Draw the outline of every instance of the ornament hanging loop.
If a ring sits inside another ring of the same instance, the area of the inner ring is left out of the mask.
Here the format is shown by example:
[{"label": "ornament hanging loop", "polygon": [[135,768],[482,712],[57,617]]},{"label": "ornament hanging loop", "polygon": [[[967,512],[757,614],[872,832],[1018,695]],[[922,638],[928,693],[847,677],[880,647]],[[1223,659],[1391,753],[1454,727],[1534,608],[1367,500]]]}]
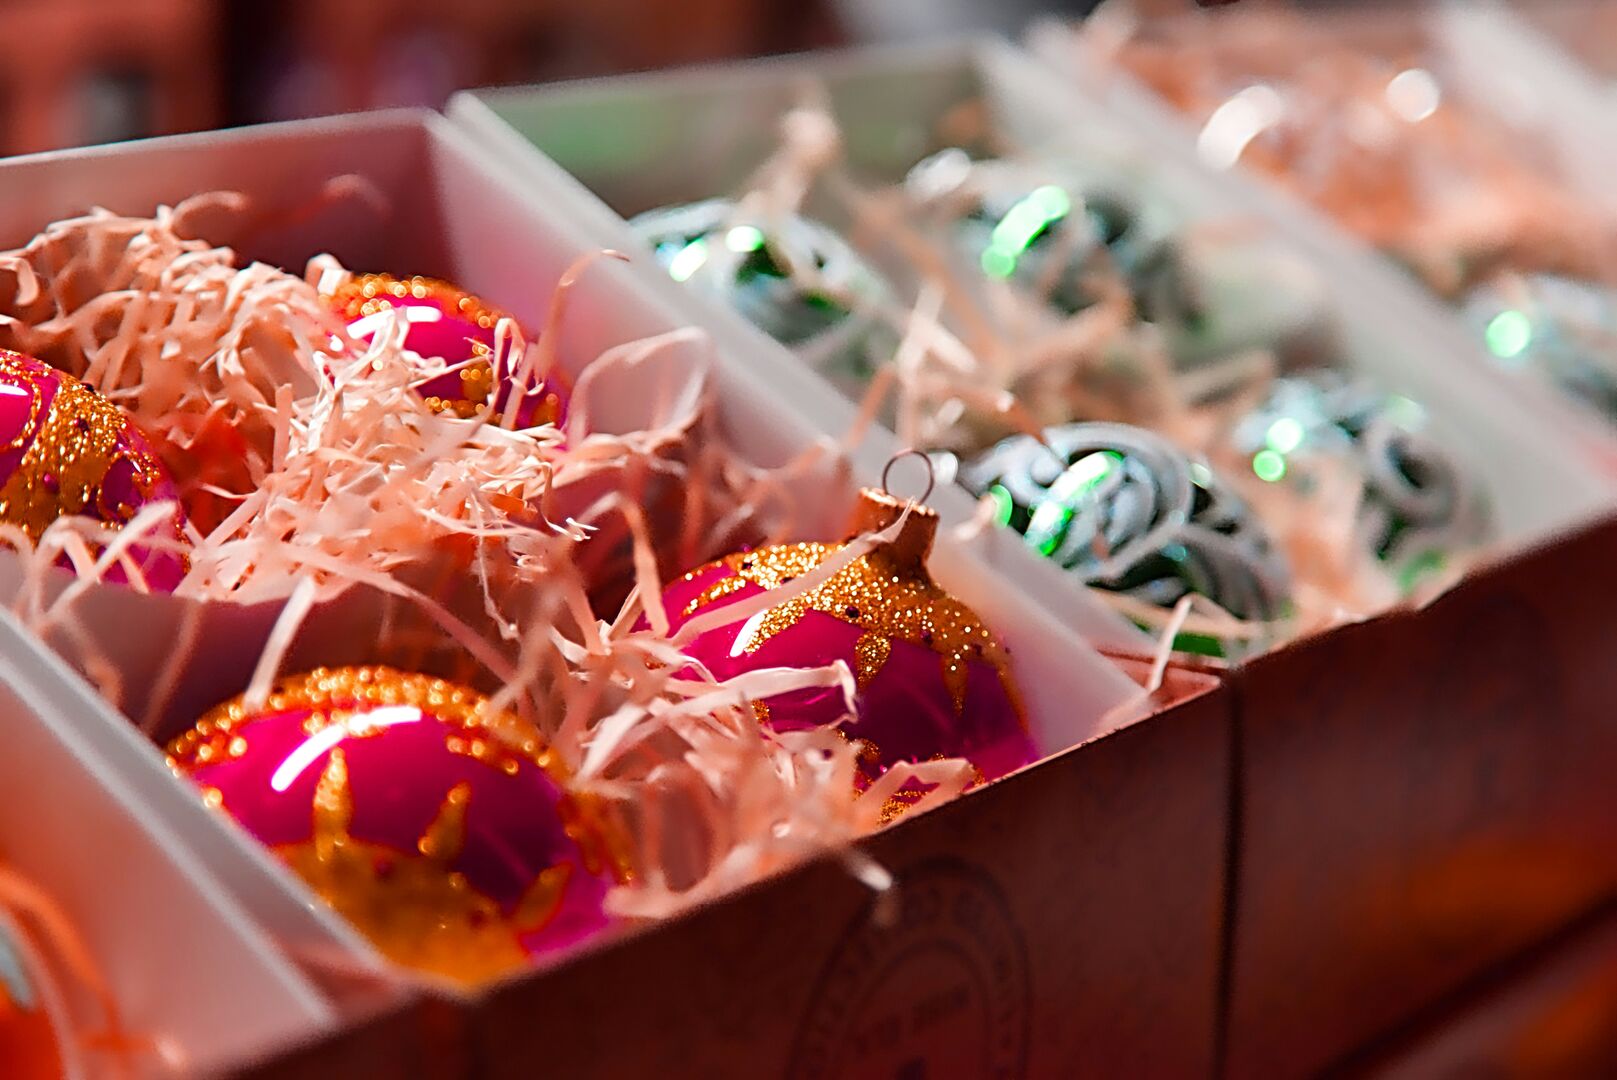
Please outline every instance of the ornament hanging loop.
[{"label": "ornament hanging loop", "polygon": [[915,456],[925,464],[927,481],[925,489],[915,501],[919,503],[925,503],[934,489],[936,480],[935,467],[930,457],[921,450],[912,447],[903,449],[889,458],[883,470],[881,478],[881,489],[889,495],[894,495],[889,483],[889,476],[895,464],[907,457]]}]

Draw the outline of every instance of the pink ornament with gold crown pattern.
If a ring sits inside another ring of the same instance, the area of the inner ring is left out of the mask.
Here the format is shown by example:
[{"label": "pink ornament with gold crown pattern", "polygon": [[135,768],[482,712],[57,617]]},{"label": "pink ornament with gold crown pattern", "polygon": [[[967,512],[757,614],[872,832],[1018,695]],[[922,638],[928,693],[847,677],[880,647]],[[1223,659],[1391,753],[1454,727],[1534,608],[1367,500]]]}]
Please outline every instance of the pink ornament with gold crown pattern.
[{"label": "pink ornament with gold crown pattern", "polygon": [[213,710],[169,747],[171,766],[202,788],[207,803],[225,810],[304,878],[313,890],[398,963],[470,984],[492,978],[538,957],[571,949],[608,926],[602,898],[625,873],[624,848],[592,802],[566,790],[564,770],[530,727],[511,714],[489,715],[486,700],[471,690],[430,677],[371,667],[317,670],[279,683],[262,708],[248,709],[239,698]]},{"label": "pink ornament with gold crown pattern", "polygon": [[[856,722],[842,725],[843,735],[867,744],[861,758],[862,782],[866,784],[895,763],[954,757],[968,758],[985,779],[992,780],[1036,759],[1002,644],[974,611],[946,593],[932,579],[925,566],[938,523],[935,512],[917,505],[894,542],[877,545],[817,587],[746,620],[701,633],[682,648],[721,680],[762,668],[809,668],[844,660],[857,677]],[[702,612],[781,587],[814,570],[846,542],[786,544],[736,553],[692,571],[668,586],[663,599],[674,631]],[[799,730],[834,723],[847,713],[840,688],[793,690],[754,704],[760,719],[779,731]],[[882,529],[898,520],[906,504],[883,491],[865,490],[852,535]]]}]

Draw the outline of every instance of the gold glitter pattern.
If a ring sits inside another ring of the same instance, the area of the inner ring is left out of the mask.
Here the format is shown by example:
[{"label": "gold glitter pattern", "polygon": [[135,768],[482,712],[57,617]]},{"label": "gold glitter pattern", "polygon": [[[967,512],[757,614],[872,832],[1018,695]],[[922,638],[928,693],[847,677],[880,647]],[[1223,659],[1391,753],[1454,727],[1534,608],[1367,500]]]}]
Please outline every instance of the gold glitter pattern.
[{"label": "gold glitter pattern", "polygon": [[[0,349],[0,378],[32,393],[29,424],[8,449],[28,448],[16,469],[0,489],[0,520],[19,526],[35,541],[57,517],[88,513],[99,515],[112,524],[127,524],[139,507],[126,504],[106,506],[102,487],[110,469],[119,461],[128,461],[133,471],[133,489],[144,499],[149,497],[162,475],[160,464],[152,453],[123,439],[130,423],[115,404],[66,373],[41,372],[18,354]],[[44,381],[59,379],[49,409],[43,407]]]},{"label": "gold glitter pattern", "polygon": [[[886,826],[905,814],[917,804],[931,789],[931,785],[912,786],[906,785],[885,799],[878,817],[879,825]],[[967,785],[968,789],[982,785],[985,781],[984,774],[973,765],[973,776]],[[935,761],[943,760],[942,755],[935,755],[931,760]]]},{"label": "gold glitter pattern", "polygon": [[[683,615],[688,618],[704,607],[709,606],[727,597],[746,589],[750,583],[747,578],[733,574],[729,574],[708,585],[700,594],[685,606]],[[693,579],[702,573],[712,569],[711,565],[687,575],[687,579]]]},{"label": "gold glitter pattern", "polygon": [[461,849],[464,839],[466,824],[466,812],[471,796],[471,785],[462,781],[449,791],[439,816],[418,840],[418,849],[421,856],[442,861],[453,858]]},{"label": "gold glitter pattern", "polygon": [[549,920],[559,908],[567,885],[573,873],[573,866],[569,863],[561,863],[542,871],[519,903],[515,915],[515,922],[520,926],[540,926]]},{"label": "gold glitter pattern", "polygon": [[353,809],[345,752],[339,746],[331,752],[316,789],[313,805],[313,846],[318,859],[328,860],[336,856],[341,841],[348,835]]},{"label": "gold glitter pattern", "polygon": [[418,841],[419,857],[350,836],[353,800],[345,758],[340,747],[332,751],[318,785],[313,806],[313,836],[309,842],[281,845],[275,851],[336,911],[356,926],[392,961],[469,984],[485,981],[524,964],[527,957],[519,936],[540,929],[558,910],[563,892],[552,886],[542,893],[549,906],[525,900],[516,918],[506,919],[496,903],[472,887],[464,876],[450,868],[464,845],[470,785],[456,784]]},{"label": "gold glitter pattern", "polygon": [[[974,611],[941,590],[920,565],[897,557],[879,545],[852,562],[816,588],[771,608],[755,624],[743,647],[749,653],[798,622],[808,611],[825,613],[866,630],[855,650],[859,686],[866,686],[880,672],[890,652],[890,641],[901,639],[939,654],[942,676],[958,713],[963,710],[970,662],[986,662],[996,670],[1009,694],[1012,690],[1004,648]],[[735,553],[690,573],[690,580],[709,573],[723,565],[731,574],[708,585],[687,608],[687,616],[739,591],[746,582],[771,591],[811,571],[844,545],[808,542]],[[878,644],[865,638],[889,639]]]},{"label": "gold glitter pattern", "polygon": [[[862,793],[870,787],[883,770],[883,756],[879,746],[867,737],[854,738],[838,727],[836,732],[842,739],[855,747],[858,770],[855,776],[855,790]],[[919,785],[908,784],[885,798],[878,816],[878,825],[886,826],[911,809],[933,786],[924,784]],[[967,787],[974,787],[983,784],[986,778],[979,768],[972,764],[973,776]],[[946,758],[941,753],[933,755],[930,761],[942,761]]]},{"label": "gold glitter pattern", "polygon": [[866,688],[885,663],[891,651],[891,640],[880,634],[866,632],[855,642],[855,671],[858,688],[862,690]]}]

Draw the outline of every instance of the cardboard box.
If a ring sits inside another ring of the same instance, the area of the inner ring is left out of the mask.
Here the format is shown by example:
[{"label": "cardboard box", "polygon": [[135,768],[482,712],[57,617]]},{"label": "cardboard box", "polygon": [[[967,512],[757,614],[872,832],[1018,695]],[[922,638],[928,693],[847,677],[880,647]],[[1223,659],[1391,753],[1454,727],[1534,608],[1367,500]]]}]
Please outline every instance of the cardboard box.
[{"label": "cardboard box", "polygon": [[1239,795],[1228,1059],[1230,1077],[1290,1075],[1313,1071],[1579,915],[1617,888],[1617,791],[1609,781],[1617,753],[1617,728],[1609,722],[1617,675],[1610,663],[1609,598],[1617,584],[1617,522],[1607,522],[1516,556],[1470,579],[1427,608],[1337,630],[1254,662],[1236,673]]},{"label": "cardboard box", "polygon": [[[866,1053],[827,1039],[841,1032],[840,979],[865,979],[868,1023],[913,1016],[918,1026],[899,1041],[911,1059],[926,1054],[938,1024],[958,1037],[946,1046],[1015,1063],[1159,1061],[1170,1071],[1205,1072],[1212,1062],[1228,807],[1229,696],[1214,674],[1171,667],[1163,692],[1136,703],[1143,663],[1106,659],[946,534],[932,562],[940,582],[983,613],[1012,647],[1036,737],[1051,759],[879,834],[867,850],[899,873],[896,926],[866,929],[873,903],[832,855],[687,915],[469,997],[433,985],[439,1006],[382,1013],[334,1041],[264,1065],[268,1075],[351,1075],[357,1061],[417,1070],[417,1075],[526,1075],[560,1061],[609,1073],[654,1060],[747,1070],[748,1054],[812,1062],[817,1054]],[[317,251],[332,251],[352,267],[446,275],[536,325],[556,279],[576,255],[602,246],[565,194],[501,165],[452,124],[426,113],[392,113],[171,139],[0,163],[0,242],[20,243],[49,221],[98,204],[133,213],[213,187],[246,191],[267,212],[308,206],[327,178],[349,170],[364,175],[391,200],[391,217],[350,205],[327,206],[244,245],[245,253],[295,267]],[[157,748],[76,676],[64,673],[60,689],[17,722],[41,723],[46,712],[86,734],[152,819],[205,859],[250,913],[294,955],[347,970],[357,983],[386,976],[375,950],[330,915],[286,870],[166,772]],[[141,640],[127,643],[129,594],[105,585],[82,600],[130,686],[151,675],[151,641],[192,643],[186,687],[241,685],[273,613],[166,599],[140,600]],[[780,461],[829,438],[796,391],[814,381],[720,342],[712,382],[725,433],[755,461]],[[575,369],[611,345],[689,323],[687,311],[658,292],[664,275],[649,268],[604,263],[583,277],[561,330],[560,362]],[[841,530],[851,480],[875,480],[890,449],[865,445],[803,492],[806,534]],[[314,620],[309,653],[351,640],[355,615],[351,608]],[[883,950],[894,971],[825,969],[833,941],[836,964],[860,965],[867,947]],[[37,643],[12,642],[10,652],[22,662],[50,660]],[[352,1014],[352,986],[327,978],[324,989]],[[948,1057],[934,1071],[968,1068]],[[949,514],[970,512],[957,493]],[[172,705],[160,723],[184,720]]]},{"label": "cardboard box", "polygon": [[[1601,713],[1611,689],[1595,658],[1608,640],[1601,600],[1615,525],[1593,525],[1559,542],[1544,541],[1611,504],[1612,437],[1550,400],[1505,385],[1429,298],[1319,225],[1295,228],[1296,214],[1272,209],[1263,190],[1236,176],[1204,177],[1148,118],[1110,116],[1025,56],[994,41],[855,53],[457,98],[450,111],[532,176],[557,173],[532,147],[551,153],[597,195],[578,211],[627,239],[616,213],[734,190],[772,143],[774,121],[806,84],[822,88],[842,121],[853,166],[891,181],[927,147],[916,120],[975,94],[985,96],[1002,130],[1044,149],[1083,147],[1092,168],[1110,167],[1178,204],[1189,219],[1250,216],[1267,222],[1303,255],[1329,268],[1353,363],[1423,400],[1491,481],[1508,545],[1545,544],[1489,567],[1424,611],[1392,613],[1285,647],[1233,672],[1238,708],[1232,885],[1236,899],[1224,985],[1225,1047],[1231,1076],[1295,1075],[1325,1065],[1398,1019],[1426,1006],[1581,911],[1613,883],[1617,800],[1605,782],[1617,753]],[[1518,471],[1500,456],[1526,429],[1552,455]],[[742,337],[736,316],[692,298],[710,325]],[[635,132],[622,141],[585,138],[602,129]],[[1054,587],[1042,595],[1055,606],[1067,595]]]},{"label": "cardboard box", "polygon": [[469,1074],[483,1080],[525,1077],[542,1067],[571,1078],[652,1075],[832,1077],[1205,1076],[1212,1071],[1228,761],[1227,698],[1208,677],[1184,672],[1171,691],[1192,696],[1149,721],[1112,733],[865,841],[860,846],[897,876],[891,913],[835,859],[821,860],[542,977],[515,981],[489,991],[468,1013]]},{"label": "cardboard box", "polygon": [[[1290,1075],[1319,1069],[1585,910],[1609,890],[1616,875],[1617,799],[1606,781],[1617,751],[1605,713],[1614,686],[1604,670],[1610,618],[1603,604],[1615,526],[1608,519],[1486,567],[1427,609],[1350,626],[1255,661],[1236,673],[1239,738],[1236,893],[1229,978],[1228,1076]],[[1209,174],[1208,183],[1339,265],[1357,293],[1385,298],[1385,310],[1417,314],[1453,355],[1486,365],[1481,349],[1439,305],[1312,211],[1243,173]],[[1195,160],[1194,143],[1183,121],[1119,73],[1085,66],[1065,30],[1046,28],[1033,35],[1040,50],[1158,145],[1163,159]],[[1424,27],[1390,14],[1388,31],[1422,34],[1473,92],[1491,88],[1494,104],[1509,87],[1487,87],[1487,71],[1516,70],[1500,55],[1499,11],[1471,12],[1451,5]],[[1597,469],[1612,461],[1610,425],[1522,386],[1517,398],[1526,413],[1559,408],[1570,433]],[[1568,161],[1569,176],[1588,170],[1594,150]],[[1345,34],[1365,23],[1338,19]]]},{"label": "cardboard box", "polygon": [[1515,960],[1405,1030],[1361,1050],[1333,1067],[1329,1075],[1356,1080],[1404,1080],[1487,1076],[1507,1080],[1547,1077],[1599,1077],[1617,1073],[1617,915],[1609,905]]},{"label": "cardboard box", "polygon": [[[1160,700],[1177,702],[1152,719],[1109,734],[859,843],[859,847],[896,876],[891,893],[878,897],[835,856],[821,858],[634,936],[453,1003],[456,1023],[418,1005],[320,1041],[249,1072],[255,1080],[337,1080],[362,1061],[379,1075],[490,1080],[546,1074],[579,1078],[659,1075],[826,1077],[1209,1076],[1214,1072],[1229,763],[1229,697],[1206,673],[1173,671]],[[432,1034],[424,1057],[412,1061],[425,1032]]]},{"label": "cardboard box", "polygon": [[246,1063],[229,1074],[236,1080],[350,1080],[357,1077],[385,1077],[389,1080],[461,1080],[468,1075],[462,1047],[460,1019],[451,1007],[427,997],[409,999],[369,1015],[353,1018],[340,1030]]}]

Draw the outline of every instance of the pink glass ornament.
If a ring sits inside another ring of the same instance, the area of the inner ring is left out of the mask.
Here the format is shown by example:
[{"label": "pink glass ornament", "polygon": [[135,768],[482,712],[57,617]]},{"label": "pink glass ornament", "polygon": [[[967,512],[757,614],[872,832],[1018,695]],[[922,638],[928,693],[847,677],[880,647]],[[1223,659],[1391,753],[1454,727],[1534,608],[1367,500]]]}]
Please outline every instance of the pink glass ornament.
[{"label": "pink glass ornament", "polygon": [[[682,648],[720,680],[767,667],[811,668],[843,659],[857,676],[856,720],[839,728],[847,737],[867,743],[860,763],[866,783],[898,761],[919,762],[941,757],[963,757],[972,762],[985,780],[992,780],[1036,759],[1002,645],[972,610],[948,595],[932,581],[925,564],[938,525],[934,511],[916,506],[896,539],[862,555],[819,587],[746,620],[703,632]],[[701,613],[780,587],[813,570],[845,544],[801,543],[739,552],[695,570],[667,586],[664,599],[674,631]],[[756,703],[759,718],[777,730],[799,730],[835,722],[846,713],[842,691],[834,687],[789,691]],[[905,504],[884,492],[865,490],[851,535],[882,529],[896,521]]]},{"label": "pink glass ornament", "polygon": [[608,926],[602,900],[622,870],[622,848],[594,804],[565,790],[561,768],[530,727],[509,714],[490,716],[480,695],[442,680],[376,667],[321,669],[281,682],[261,709],[248,710],[239,698],[213,710],[169,747],[171,765],[297,871],[324,900],[356,925],[396,962],[466,982],[489,979],[537,957],[571,949]]},{"label": "pink glass ornament", "polygon": [[[503,313],[447,282],[419,276],[401,280],[381,273],[354,277],[331,296],[332,304],[349,323],[349,331],[357,339],[368,342],[395,310],[408,322],[403,345],[423,357],[441,358],[456,369],[422,383],[418,392],[435,409],[468,418],[486,407],[491,393],[495,395],[495,421],[502,417],[518,388],[515,376],[503,368],[508,358],[499,356],[496,372],[496,327]],[[539,384],[523,386],[514,421],[517,429],[548,423],[560,426],[565,422],[567,391],[558,373],[551,372]]]}]

